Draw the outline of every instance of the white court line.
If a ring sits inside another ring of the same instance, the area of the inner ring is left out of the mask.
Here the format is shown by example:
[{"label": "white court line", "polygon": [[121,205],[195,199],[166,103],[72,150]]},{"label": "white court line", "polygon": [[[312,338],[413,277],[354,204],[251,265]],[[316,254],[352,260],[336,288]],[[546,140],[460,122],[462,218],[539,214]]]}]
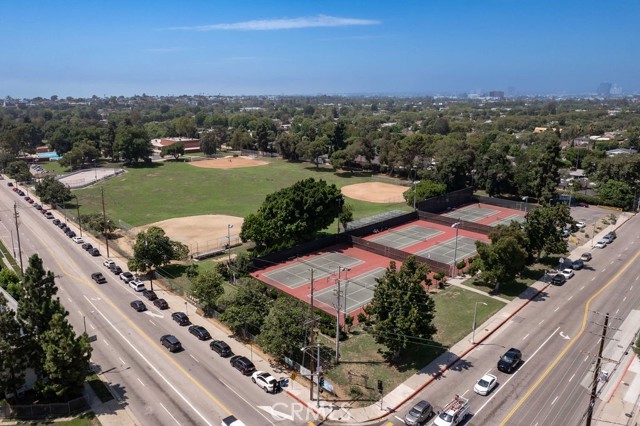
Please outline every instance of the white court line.
[{"label": "white court line", "polygon": [[177,420],[165,406],[160,402],[160,406],[162,406],[162,407],[176,423],[177,425],[181,426],[181,425]]}]

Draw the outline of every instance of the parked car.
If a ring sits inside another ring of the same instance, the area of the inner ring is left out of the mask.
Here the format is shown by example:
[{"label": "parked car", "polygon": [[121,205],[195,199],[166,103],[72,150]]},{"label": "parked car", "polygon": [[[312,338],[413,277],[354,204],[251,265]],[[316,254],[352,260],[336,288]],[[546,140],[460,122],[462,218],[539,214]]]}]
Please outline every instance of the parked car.
[{"label": "parked car", "polygon": [[138,312],[142,312],[147,310],[146,306],[142,301],[138,300],[135,300],[130,303],[130,305],[131,307]]},{"label": "parked car", "polygon": [[607,241],[603,240],[599,240],[594,246],[595,248],[602,249],[606,248],[607,244]]},{"label": "parked car", "polygon": [[489,394],[492,390],[498,384],[496,376],[489,374],[485,374],[476,384],[474,387],[474,390],[477,394],[485,396]]},{"label": "parked car", "polygon": [[499,360],[497,366],[498,370],[508,373],[513,372],[517,368],[521,361],[521,351],[515,348],[510,348]]},{"label": "parked car", "polygon": [[603,237],[602,237],[601,241],[605,241],[608,244],[612,243],[614,241],[614,237],[610,234],[607,234]]},{"label": "parked car", "polygon": [[12,182],[7,182],[7,186],[9,187],[13,187],[14,186]]},{"label": "parked car", "polygon": [[25,196],[24,199],[25,201],[30,202],[30,201],[33,202],[31,198],[29,196]]},{"label": "parked car", "polygon": [[188,330],[190,334],[194,335],[196,337],[200,340],[207,340],[211,338],[211,336],[209,332],[203,327],[198,325],[191,325]]},{"label": "parked car", "polygon": [[68,230],[64,233],[66,233],[68,237],[72,238],[76,237],[76,233],[72,230],[70,229],[66,229]]},{"label": "parked car", "polygon": [[617,235],[615,231],[610,231],[607,235],[611,237],[614,241],[617,237]]},{"label": "parked car", "polygon": [[182,348],[180,341],[174,336],[172,335],[163,335],[160,340],[161,344],[165,347],[169,349],[170,352],[175,352],[181,350]]},{"label": "parked car", "polygon": [[562,232],[562,237],[564,238],[568,238],[570,236],[571,232],[571,230],[569,229],[563,229]]},{"label": "parked car", "polygon": [[551,283],[555,285],[561,285],[565,283],[566,281],[566,279],[564,275],[557,273],[559,274],[555,274],[551,279]]},{"label": "parked car", "polygon": [[46,211],[46,213],[44,213],[45,217],[48,219],[54,219],[54,215],[49,211]]},{"label": "parked car", "polygon": [[119,274],[120,279],[126,283],[127,283],[135,278],[134,277],[130,272],[126,271]]},{"label": "parked car", "polygon": [[580,270],[584,267],[584,263],[582,259],[577,259],[572,262],[572,269],[576,270]]},{"label": "parked car", "polygon": [[93,256],[95,257],[100,256],[101,253],[100,252],[98,248],[92,247],[94,248],[89,249],[88,252],[89,253]]},{"label": "parked car", "polygon": [[101,284],[108,282],[101,272],[97,272],[92,274],[91,273],[91,277],[96,283]]},{"label": "parked car", "polygon": [[137,292],[139,292],[145,290],[145,288],[144,283],[138,280],[132,280],[128,282],[129,286]]},{"label": "parked car", "polygon": [[190,324],[191,323],[187,315],[183,312],[173,312],[171,316],[173,320],[181,326],[185,326]]},{"label": "parked car", "polygon": [[260,371],[255,371],[251,377],[252,382],[261,388],[267,393],[277,393],[281,389],[279,381],[270,374],[271,373]]},{"label": "parked car", "polygon": [[123,272],[121,267],[115,264],[114,264],[109,268],[111,271],[111,272],[117,275],[121,274]]},{"label": "parked car", "polygon": [[215,340],[210,343],[210,347],[213,351],[217,353],[222,357],[227,357],[232,355],[232,351],[230,347],[226,342],[219,340]]},{"label": "parked car", "polygon": [[434,413],[433,408],[430,403],[425,400],[421,400],[413,406],[409,412],[405,415],[404,422],[407,425],[412,426],[416,426],[424,424],[428,419],[432,417]]},{"label": "parked car", "polygon": [[152,290],[145,289],[142,293],[143,296],[150,301],[154,301],[154,300],[158,299],[158,298],[155,292]]},{"label": "parked car", "polygon": [[75,236],[77,237],[72,237],[72,239],[75,243],[80,244],[84,243],[84,241],[82,237]]},{"label": "parked car", "polygon": [[55,219],[51,222],[55,225],[58,226],[60,224],[60,220],[59,219]]},{"label": "parked car", "polygon": [[233,368],[237,369],[239,371],[244,375],[249,375],[256,371],[254,364],[247,358],[239,355],[234,355],[236,356],[231,357],[230,362]]},{"label": "parked car", "polygon": [[112,260],[108,259],[104,261],[103,260],[103,265],[110,269],[112,265],[115,265],[115,262]]},{"label": "parked car", "polygon": [[586,223],[583,221],[579,221],[576,223],[576,227],[579,229],[582,229],[586,227]]},{"label": "parked car", "polygon": [[160,298],[153,301],[153,304],[158,308],[162,310],[168,309],[169,307],[169,306],[165,299]]},{"label": "parked car", "polygon": [[34,204],[33,205],[35,209],[36,207],[36,210],[40,210],[38,211],[42,210],[42,206],[40,204],[36,203]]},{"label": "parked car", "polygon": [[566,268],[562,270],[561,273],[567,280],[573,277],[574,275],[574,273],[572,269],[570,268]]},{"label": "parked car", "polygon": [[587,262],[591,260],[592,258],[592,257],[591,253],[587,252],[584,253],[583,252],[580,258],[583,262]]},{"label": "parked car", "polygon": [[92,249],[93,248],[92,244],[86,242],[84,243],[83,243],[81,247],[85,250],[88,251]]}]

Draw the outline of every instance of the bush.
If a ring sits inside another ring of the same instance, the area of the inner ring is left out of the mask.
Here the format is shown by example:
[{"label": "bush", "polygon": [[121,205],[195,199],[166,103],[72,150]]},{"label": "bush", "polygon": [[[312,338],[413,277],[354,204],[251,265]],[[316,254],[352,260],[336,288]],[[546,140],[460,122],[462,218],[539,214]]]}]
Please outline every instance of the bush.
[{"label": "bush", "polygon": [[361,312],[357,315],[358,321],[358,322],[362,324],[366,322],[368,318],[366,314],[362,312]]}]

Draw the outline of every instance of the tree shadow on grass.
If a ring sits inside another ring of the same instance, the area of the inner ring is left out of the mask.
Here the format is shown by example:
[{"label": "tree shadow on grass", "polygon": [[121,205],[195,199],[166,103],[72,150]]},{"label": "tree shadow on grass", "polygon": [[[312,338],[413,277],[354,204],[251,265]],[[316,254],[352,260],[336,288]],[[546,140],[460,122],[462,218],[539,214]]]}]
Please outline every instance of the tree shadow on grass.
[{"label": "tree shadow on grass", "polygon": [[189,265],[181,264],[171,264],[158,269],[158,272],[165,276],[169,278],[178,278],[184,275]]},{"label": "tree shadow on grass", "polygon": [[417,371],[423,368],[448,350],[443,346],[418,346],[404,353],[396,360],[393,363],[400,372],[411,371]]},{"label": "tree shadow on grass", "polygon": [[146,162],[141,162],[127,164],[123,164],[123,168],[124,167],[132,169],[153,169],[157,168],[162,167],[164,166],[164,162]]}]

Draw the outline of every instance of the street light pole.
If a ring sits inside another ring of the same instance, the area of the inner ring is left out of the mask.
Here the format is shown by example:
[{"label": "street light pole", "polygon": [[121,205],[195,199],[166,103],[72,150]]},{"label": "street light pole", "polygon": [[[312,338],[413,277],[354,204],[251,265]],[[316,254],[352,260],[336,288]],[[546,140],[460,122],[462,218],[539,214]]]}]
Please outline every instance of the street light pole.
[{"label": "street light pole", "polygon": [[476,326],[477,308],[478,304],[482,304],[486,306],[487,306],[487,303],[483,302],[476,302],[475,305],[474,310],[474,314],[472,336],[472,344],[475,344],[475,334]]},{"label": "street light pole", "polygon": [[450,226],[456,229],[455,243],[454,250],[454,257],[453,266],[452,277],[453,279],[456,270],[457,254],[458,236],[459,228],[461,224],[461,222],[457,222],[453,224]]},{"label": "street light pole", "polygon": [[228,246],[227,244],[228,252],[228,263],[230,266],[231,262],[231,254],[230,235],[230,229],[233,228],[233,224],[228,224]]},{"label": "street light pole", "polygon": [[529,196],[524,196],[523,195],[522,200],[525,201],[525,213],[527,213],[527,209],[528,201]]},{"label": "street light pole", "polygon": [[420,181],[414,180],[413,183],[414,188],[413,195],[413,206],[414,212],[416,209],[416,205],[417,193],[416,188],[418,183],[419,185]]},{"label": "street light pole", "polygon": [[78,198],[76,194],[73,194],[76,200],[77,213],[78,225],[79,225],[80,237],[82,237],[82,226],[81,219],[79,211],[79,203]]}]

